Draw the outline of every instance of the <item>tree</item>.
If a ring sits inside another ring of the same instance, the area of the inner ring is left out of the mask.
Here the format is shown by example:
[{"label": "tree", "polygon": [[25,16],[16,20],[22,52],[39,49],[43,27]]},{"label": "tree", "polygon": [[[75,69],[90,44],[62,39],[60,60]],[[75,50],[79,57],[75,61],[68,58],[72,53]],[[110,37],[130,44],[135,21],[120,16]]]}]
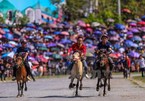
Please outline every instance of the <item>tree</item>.
[{"label": "tree", "polygon": [[87,2],[86,0],[66,0],[66,5],[63,6],[63,10],[65,15],[66,20],[74,20],[82,18],[81,17],[80,15],[81,15],[83,8],[84,5],[88,3]]}]

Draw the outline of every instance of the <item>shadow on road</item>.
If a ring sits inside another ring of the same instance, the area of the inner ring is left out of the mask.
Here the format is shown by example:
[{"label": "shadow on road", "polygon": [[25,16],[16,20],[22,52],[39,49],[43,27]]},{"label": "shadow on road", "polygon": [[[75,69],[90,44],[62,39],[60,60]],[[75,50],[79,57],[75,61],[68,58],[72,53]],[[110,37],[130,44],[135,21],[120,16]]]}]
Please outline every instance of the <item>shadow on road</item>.
[{"label": "shadow on road", "polygon": [[82,98],[95,97],[93,96],[79,96],[81,95],[77,96],[64,96],[54,95],[50,95],[52,96],[48,96],[38,97],[28,97],[31,98]]},{"label": "shadow on road", "polygon": [[0,96],[0,100],[2,98],[16,98],[16,96]]}]

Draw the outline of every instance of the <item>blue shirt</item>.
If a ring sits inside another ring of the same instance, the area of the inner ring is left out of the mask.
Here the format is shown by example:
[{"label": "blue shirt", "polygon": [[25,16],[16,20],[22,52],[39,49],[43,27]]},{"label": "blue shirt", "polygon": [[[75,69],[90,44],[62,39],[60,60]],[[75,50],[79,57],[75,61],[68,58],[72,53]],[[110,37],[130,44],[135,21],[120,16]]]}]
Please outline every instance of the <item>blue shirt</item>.
[{"label": "blue shirt", "polygon": [[17,54],[18,52],[18,54],[22,52],[27,53],[25,52],[30,52],[29,48],[27,48],[19,47],[16,52]]},{"label": "blue shirt", "polygon": [[106,44],[103,44],[101,41],[97,46],[99,50],[102,49],[106,49],[108,52],[110,47],[111,49],[111,45],[108,41]]}]

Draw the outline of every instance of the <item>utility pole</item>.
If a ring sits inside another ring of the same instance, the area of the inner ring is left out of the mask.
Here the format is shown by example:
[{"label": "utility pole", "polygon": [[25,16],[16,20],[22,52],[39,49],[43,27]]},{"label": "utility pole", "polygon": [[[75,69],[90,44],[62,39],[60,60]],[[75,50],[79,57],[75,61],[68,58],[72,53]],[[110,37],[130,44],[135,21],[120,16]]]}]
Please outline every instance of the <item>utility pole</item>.
[{"label": "utility pole", "polygon": [[121,21],[121,2],[122,1],[118,0],[118,17],[120,23]]}]

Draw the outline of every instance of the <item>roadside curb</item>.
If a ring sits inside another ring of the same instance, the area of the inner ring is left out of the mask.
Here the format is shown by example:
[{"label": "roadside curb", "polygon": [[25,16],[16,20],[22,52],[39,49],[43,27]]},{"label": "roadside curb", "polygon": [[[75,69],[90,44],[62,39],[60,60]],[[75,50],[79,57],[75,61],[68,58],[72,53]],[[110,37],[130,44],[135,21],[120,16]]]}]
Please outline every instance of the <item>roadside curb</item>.
[{"label": "roadside curb", "polygon": [[129,78],[130,81],[138,85],[143,88],[145,88],[145,83],[144,83],[141,81],[136,80],[132,78]]}]

